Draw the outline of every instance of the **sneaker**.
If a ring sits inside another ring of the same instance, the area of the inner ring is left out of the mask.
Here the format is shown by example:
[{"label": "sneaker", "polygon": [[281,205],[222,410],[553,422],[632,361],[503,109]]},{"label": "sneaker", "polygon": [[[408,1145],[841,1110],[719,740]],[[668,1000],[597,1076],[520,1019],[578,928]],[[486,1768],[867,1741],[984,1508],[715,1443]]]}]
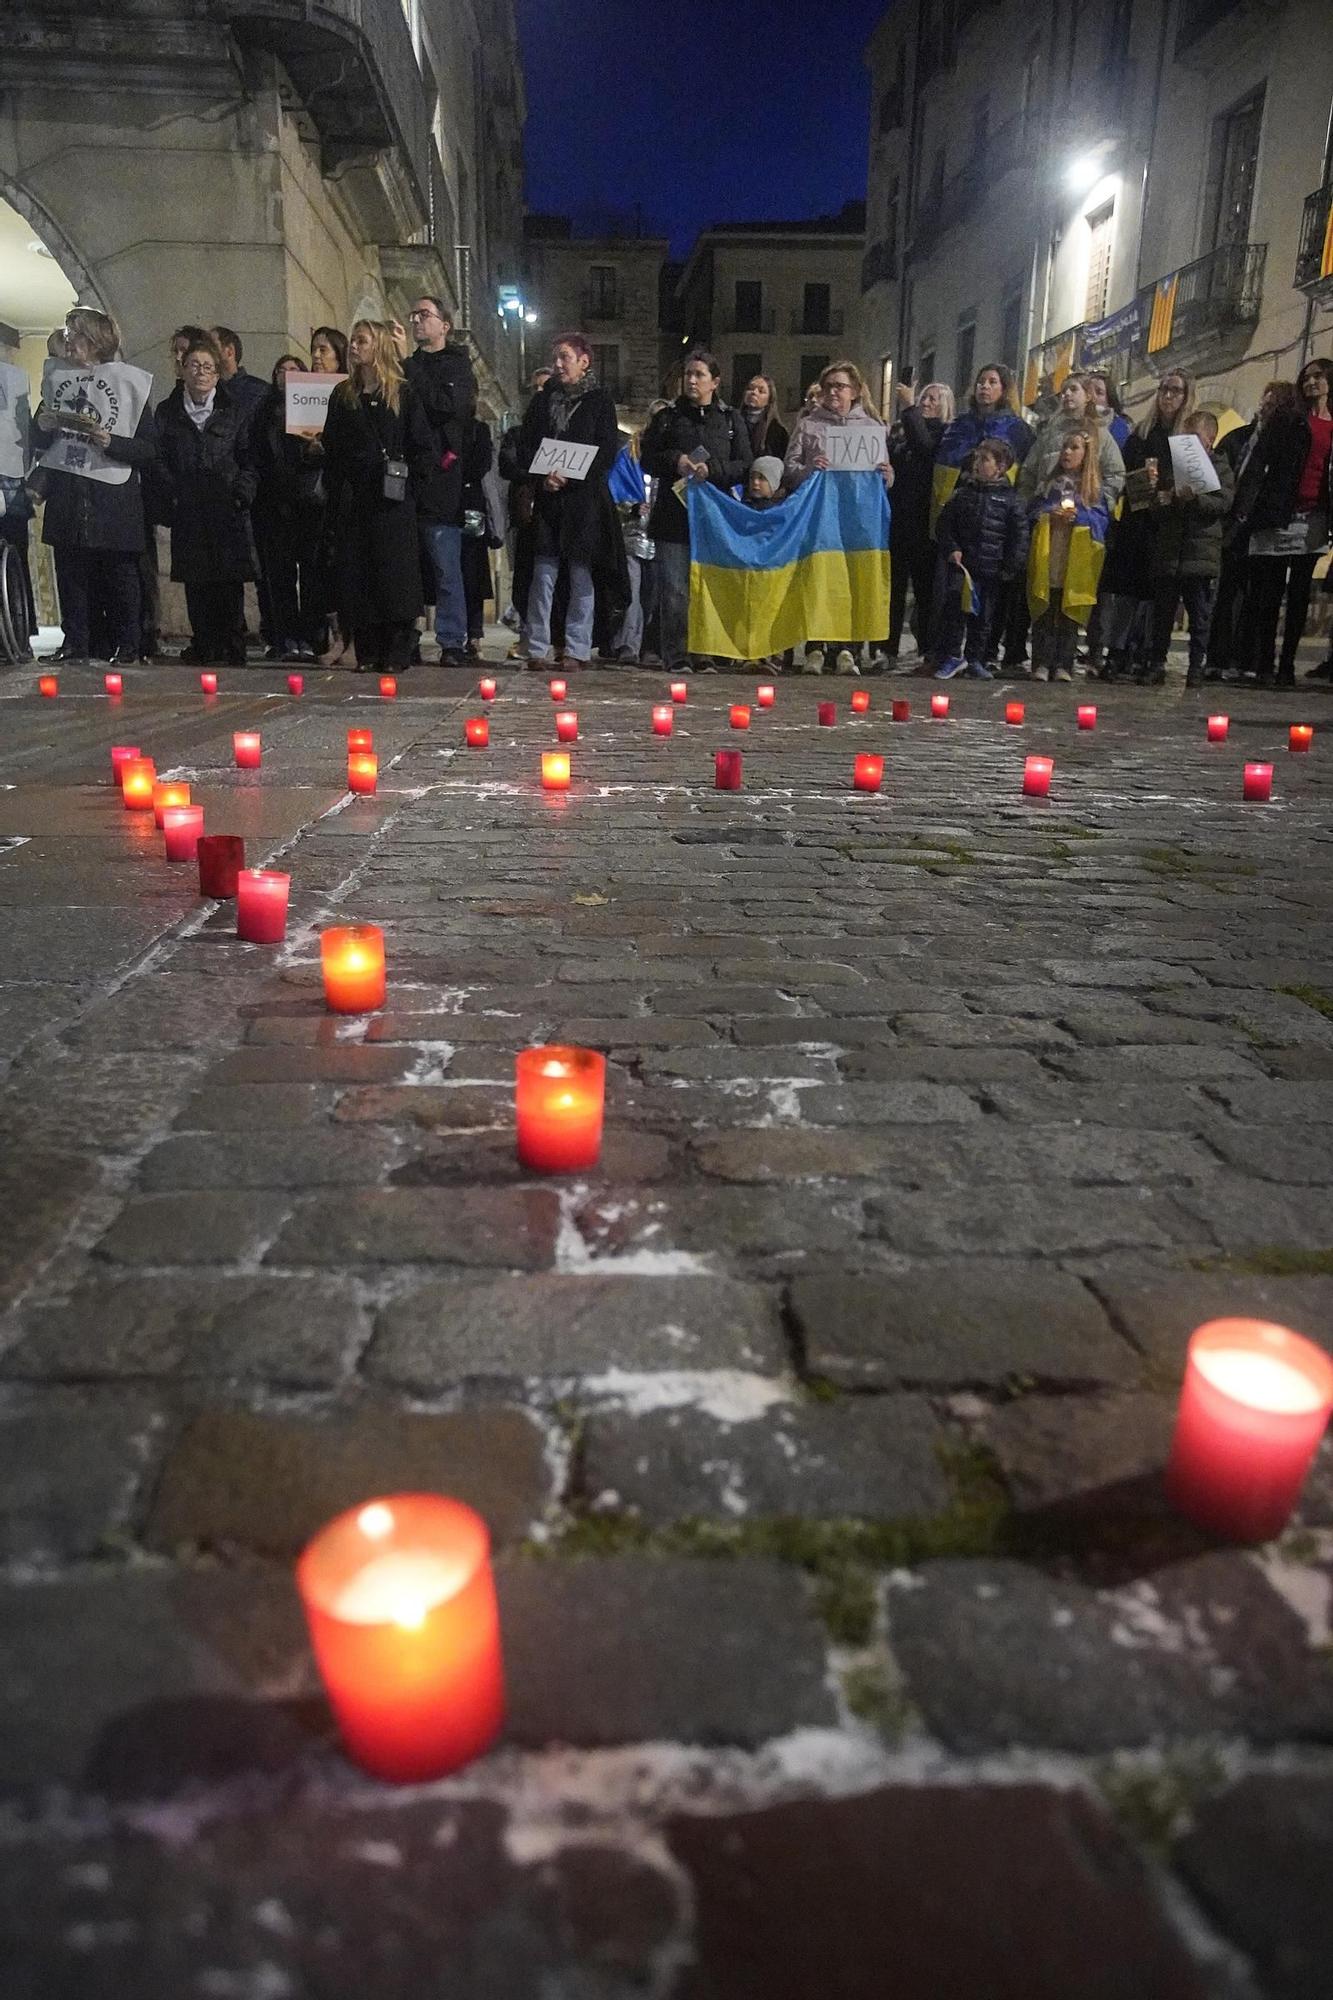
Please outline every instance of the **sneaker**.
[{"label": "sneaker", "polygon": [[842,675],[860,675],[860,668],[853,653],[845,648],[838,651],[835,661],[835,673]]},{"label": "sneaker", "polygon": [[994,675],[990,667],[980,662],[967,662],[967,673],[969,677],[988,681],[993,679]]},{"label": "sneaker", "polygon": [[800,669],[803,673],[815,675],[823,675],[826,669],[824,652],[817,650],[809,650],[805,653]]},{"label": "sneaker", "polygon": [[940,666],[936,669],[933,678],[940,680],[949,680],[963,673],[965,669],[965,661],[960,657],[952,657],[944,660]]},{"label": "sneaker", "polygon": [[1050,677],[1049,670],[1045,665],[1038,664],[1033,666],[1031,672],[1031,679],[1035,682],[1045,682]]},{"label": "sneaker", "polygon": [[870,654],[866,664],[866,670],[871,673],[879,674],[891,672],[896,665],[896,657],[889,655],[885,649],[877,649]]},{"label": "sneaker", "polygon": [[1065,667],[1056,667],[1050,671],[1049,679],[1054,682],[1071,683],[1073,678],[1071,671]]},{"label": "sneaker", "polygon": [[1304,681],[1315,682],[1324,682],[1333,681],[1333,654],[1331,656],[1308,671],[1303,677]]}]

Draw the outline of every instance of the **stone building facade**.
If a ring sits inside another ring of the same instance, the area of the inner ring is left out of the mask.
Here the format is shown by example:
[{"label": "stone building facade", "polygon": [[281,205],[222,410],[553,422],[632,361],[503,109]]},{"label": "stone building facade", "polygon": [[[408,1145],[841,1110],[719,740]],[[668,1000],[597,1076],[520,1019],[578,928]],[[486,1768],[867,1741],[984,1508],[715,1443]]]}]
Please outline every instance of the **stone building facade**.
[{"label": "stone building facade", "polygon": [[615,397],[624,422],[637,427],[646,421],[648,405],[658,396],[669,357],[664,348],[661,306],[662,277],[669,250],[668,241],[604,227],[601,234],[577,234],[574,218],[531,213],[525,223],[527,282],[523,301],[536,318],[528,328],[527,355],[529,371],[548,354],[550,343],[562,330],[582,329],[593,348],[595,372]]},{"label": "stone building facade", "polygon": [[866,51],[872,80],[866,250],[861,280],[866,339],[876,360],[966,388],[981,363],[997,358],[1020,370],[1028,403],[1056,388],[1071,365],[1105,362],[1135,409],[1145,406],[1164,367],[1197,374],[1202,399],[1251,412],[1266,379],[1294,375],[1308,354],[1329,351],[1333,297],[1333,244],[1328,233],[1333,46],[1321,0],[1095,0],[1039,12],[1022,0],[901,0],[886,13]]}]

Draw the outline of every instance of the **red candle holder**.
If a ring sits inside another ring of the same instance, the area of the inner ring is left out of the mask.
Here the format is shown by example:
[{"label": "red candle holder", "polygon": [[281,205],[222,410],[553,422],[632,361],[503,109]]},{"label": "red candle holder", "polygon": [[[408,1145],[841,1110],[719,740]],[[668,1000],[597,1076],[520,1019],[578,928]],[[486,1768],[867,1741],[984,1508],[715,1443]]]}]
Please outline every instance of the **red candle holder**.
[{"label": "red candle holder", "polygon": [[684,681],[675,681],[669,684],[669,691],[672,702],[676,704],[686,704],[688,696],[688,683]]},{"label": "red candle holder", "polygon": [[124,760],[120,767],[120,778],[123,802],[127,810],[151,810],[153,805],[153,794],[155,782],[155,766],[151,758],[134,757]]},{"label": "red candle holder", "polygon": [[891,701],[891,718],[894,723],[904,723],[910,721],[911,707],[910,700],[903,698],[896,698]]},{"label": "red candle holder", "polygon": [[1076,710],[1076,722],[1079,730],[1091,730],[1095,729],[1097,718],[1097,710],[1095,705],[1079,705]]},{"label": "red candle holder", "polygon": [[875,793],[881,789],[883,776],[884,760],[882,756],[863,753],[857,755],[854,761],[853,780],[855,789],[859,791]]},{"label": "red candle holder", "polygon": [[374,749],[373,731],[362,728],[350,728],[347,732],[347,749],[349,754],[369,752]]},{"label": "red candle holder", "polygon": [[1211,743],[1223,742],[1228,738],[1230,718],[1227,714],[1210,715],[1206,721],[1207,740]]},{"label": "red candle holder", "polygon": [[1053,771],[1053,758],[1032,755],[1025,760],[1022,786],[1024,796],[1046,798],[1049,794]]},{"label": "red candle holder", "polygon": [[743,757],[740,751],[720,750],[715,753],[715,789],[737,791],[743,789]]},{"label": "red candle holder", "polygon": [[331,927],[320,935],[321,963],[326,1004],[329,1011],[354,1014],[371,1012],[383,1006],[386,992],[386,972],[383,930],[373,925]]},{"label": "red candle holder", "polygon": [[345,1748],[358,1765],[380,1779],[407,1784],[442,1777],[482,1754],[498,1736],[504,1715],[504,1693],[500,1630],[486,1525],[474,1511],[457,1501],[434,1494],[406,1494],[370,1501],[335,1518],[311,1540],[299,1558],[296,1575],[314,1654]]},{"label": "red candle holder", "polygon": [[197,841],[196,851],[199,869],[199,888],[201,897],[223,900],[234,899],[237,895],[239,874],[245,865],[245,849],[242,837],[234,835],[205,835]]},{"label": "red candle holder", "polygon": [[104,685],[107,696],[115,701],[123,696],[123,676],[119,673],[107,672],[104,677]]},{"label": "red candle holder", "polygon": [[551,697],[555,702],[560,702],[566,699],[568,691],[568,684],[566,679],[557,677],[549,679],[548,686]]},{"label": "red candle holder", "polygon": [[1289,731],[1289,753],[1304,753],[1310,750],[1314,734],[1314,726],[1305,724],[1291,724]]},{"label": "red candle holder", "polygon": [[379,693],[382,698],[389,699],[395,699],[399,690],[396,676],[384,675],[379,678]]},{"label": "red candle holder", "polygon": [[869,712],[871,705],[871,695],[869,689],[855,689],[850,696],[850,707],[853,713],[864,715]]},{"label": "red candle holder", "polygon": [[1018,726],[1023,724],[1025,719],[1025,703],[1013,701],[1006,703],[1004,717],[1005,723],[1010,726]]},{"label": "red candle holder", "polygon": [[1177,1509],[1208,1532],[1247,1542],[1265,1541],[1280,1533],[1293,1511],[1333,1407],[1333,1363],[1319,1347],[1288,1329],[1261,1321],[1236,1318],[1212,1321],[1198,1328],[1190,1339],[1175,1433],[1166,1478],[1168,1497]]},{"label": "red candle holder", "polygon": [[571,760],[568,752],[543,752],[541,762],[541,782],[544,790],[562,792],[570,789],[571,777]]},{"label": "red candle holder", "polygon": [[165,859],[172,863],[193,862],[196,858],[198,841],[204,826],[204,810],[202,806],[186,804],[168,806],[165,810],[163,820]]},{"label": "red candle holder", "polygon": [[652,710],[652,729],[656,735],[664,737],[672,736],[674,726],[674,711],[671,704],[655,705]]},{"label": "red candle holder", "polygon": [[236,732],[233,736],[234,758],[237,769],[258,769],[261,764],[261,738],[259,732]]},{"label": "red candle holder", "polygon": [[817,722],[820,727],[830,727],[835,726],[837,717],[836,703],[831,701],[824,701],[817,704]]},{"label": "red candle holder", "polygon": [[287,675],[287,684],[289,692],[293,697],[302,697],[304,688],[304,677],[300,674],[295,673]]},{"label": "red candle holder", "polygon": [[190,786],[182,781],[154,781],[152,802],[155,825],[160,829],[164,827],[164,812],[168,806],[188,806],[191,802]]},{"label": "red candle holder", "polygon": [[534,1171],[549,1173],[575,1172],[594,1167],[599,1157],[602,1143],[606,1058],[596,1051],[568,1046],[540,1046],[521,1051],[516,1058],[517,1153],[521,1164]]},{"label": "red candle holder", "polygon": [[464,728],[466,745],[470,748],[483,748],[489,745],[489,719],[485,716],[466,718]]},{"label": "red candle holder", "polygon": [[359,752],[349,755],[347,762],[347,787],[350,793],[360,795],[374,795],[377,789],[378,757],[373,753]]},{"label": "red candle holder", "polygon": [[569,710],[559,710],[555,717],[555,733],[558,741],[566,743],[576,741],[579,735],[577,711]]},{"label": "red candle holder", "polygon": [[495,699],[497,691],[497,680],[488,677],[480,680],[478,686],[479,697],[485,702],[490,702]]},{"label": "red candle holder", "polygon": [[287,873],[242,868],[237,875],[237,937],[242,940],[262,944],[281,943],[285,937],[291,876]]},{"label": "red candle holder", "polygon": [[730,726],[734,729],[749,729],[751,722],[751,710],[748,705],[736,704],[730,708]]},{"label": "red candle holder", "polygon": [[128,762],[140,759],[142,754],[138,746],[112,745],[110,752],[114,784],[120,785],[124,766]]},{"label": "red candle holder", "polygon": [[216,672],[206,671],[200,673],[200,684],[202,692],[207,696],[215,695],[218,691],[218,677]]},{"label": "red candle holder", "polygon": [[38,688],[40,696],[50,699],[57,698],[59,691],[59,682],[58,677],[50,675],[41,675],[38,680]]},{"label": "red candle holder", "polygon": [[775,704],[776,687],[771,684],[761,684],[756,689],[755,701],[757,706],[764,708],[772,708]]},{"label": "red candle holder", "polygon": [[933,719],[947,719],[950,707],[950,698],[943,694],[935,694],[930,697],[930,712]]},{"label": "red candle holder", "polygon": [[1267,763],[1254,762],[1245,764],[1243,775],[1243,800],[1254,802],[1268,802],[1271,798],[1273,775],[1273,766]]}]

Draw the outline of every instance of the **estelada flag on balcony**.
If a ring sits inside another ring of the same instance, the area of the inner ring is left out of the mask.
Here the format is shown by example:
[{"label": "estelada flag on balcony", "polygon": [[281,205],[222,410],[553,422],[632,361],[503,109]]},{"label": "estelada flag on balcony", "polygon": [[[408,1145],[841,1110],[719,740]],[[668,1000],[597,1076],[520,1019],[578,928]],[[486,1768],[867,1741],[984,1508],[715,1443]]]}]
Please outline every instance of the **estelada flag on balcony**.
[{"label": "estelada flag on balcony", "polygon": [[1174,314],[1180,273],[1173,273],[1169,277],[1159,280],[1155,287],[1147,343],[1147,354],[1155,354],[1168,345],[1172,337]]},{"label": "estelada flag on balcony", "polygon": [[761,659],[807,641],[878,641],[888,629],[890,503],[879,472],[842,473],[816,472],[778,506],[765,510],[752,509],[705,482],[691,482],[687,491],[691,549],[689,631],[690,652],[740,659]]},{"label": "estelada flag on balcony", "polygon": [[1333,200],[1331,200],[1324,234],[1319,277],[1324,280],[1333,275]]},{"label": "estelada flag on balcony", "polygon": [[[1061,613],[1081,626],[1086,624],[1096,599],[1104,558],[1108,517],[1104,507],[1089,508],[1079,501],[1076,506],[1062,589]],[[1052,499],[1044,504],[1034,520],[1029,546],[1027,589],[1029,608],[1034,620],[1042,616],[1049,607],[1051,594],[1050,570],[1053,512],[1058,502]]]}]

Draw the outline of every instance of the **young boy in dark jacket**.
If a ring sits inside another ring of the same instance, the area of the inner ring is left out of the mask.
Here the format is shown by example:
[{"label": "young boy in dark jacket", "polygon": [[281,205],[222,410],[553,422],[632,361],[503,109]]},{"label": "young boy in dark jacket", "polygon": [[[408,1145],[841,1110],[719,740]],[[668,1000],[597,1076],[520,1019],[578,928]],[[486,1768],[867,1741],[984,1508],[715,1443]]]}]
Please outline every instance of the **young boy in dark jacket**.
[{"label": "young boy in dark jacket", "polygon": [[988,660],[993,632],[998,636],[1003,614],[1003,584],[1024,570],[1029,532],[1025,506],[1007,477],[1014,455],[1007,441],[992,439],[981,443],[970,456],[969,467],[937,518],[936,539],[942,565],[937,581],[932,627],[936,650],[944,656],[934,678],[947,680],[966,670],[973,678],[993,678]]}]

